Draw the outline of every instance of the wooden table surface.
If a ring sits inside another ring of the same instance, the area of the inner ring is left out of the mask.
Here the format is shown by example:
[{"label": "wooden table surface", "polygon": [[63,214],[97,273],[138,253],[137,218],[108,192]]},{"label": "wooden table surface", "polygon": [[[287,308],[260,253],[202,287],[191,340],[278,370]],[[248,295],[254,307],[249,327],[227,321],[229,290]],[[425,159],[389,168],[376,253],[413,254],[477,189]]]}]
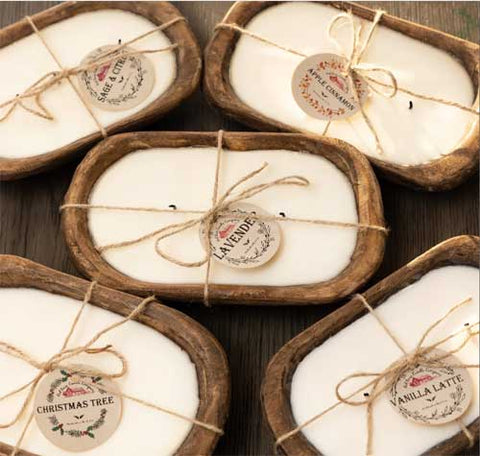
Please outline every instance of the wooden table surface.
[{"label": "wooden table surface", "polygon": [[[341,302],[331,305],[314,307],[250,308],[235,306],[205,308],[200,305],[174,305],[203,324],[217,337],[226,350],[231,367],[232,385],[231,410],[224,437],[220,441],[216,451],[217,455],[273,455],[271,437],[263,419],[259,393],[261,383],[267,363],[274,353],[291,338],[339,306]],[[459,234],[478,234],[478,175],[453,191],[433,194],[413,191],[381,180],[386,219],[392,230],[388,240],[384,262],[370,284],[384,277],[438,242]],[[16,254],[71,274],[78,275],[69,257],[60,227],[59,208],[77,163],[73,163],[52,172],[14,182],[0,184],[0,253]],[[479,12],[479,2],[402,2],[365,2],[368,6],[379,7],[392,14],[436,28],[478,43],[479,33],[476,25]],[[152,126],[151,130],[249,130],[223,116],[208,105],[199,90],[191,99]],[[202,47],[206,44],[216,23],[223,17],[232,2],[201,2],[174,2],[189,21]],[[55,2],[0,2],[0,26],[4,26],[55,4]],[[478,446],[465,454],[478,454]]]}]

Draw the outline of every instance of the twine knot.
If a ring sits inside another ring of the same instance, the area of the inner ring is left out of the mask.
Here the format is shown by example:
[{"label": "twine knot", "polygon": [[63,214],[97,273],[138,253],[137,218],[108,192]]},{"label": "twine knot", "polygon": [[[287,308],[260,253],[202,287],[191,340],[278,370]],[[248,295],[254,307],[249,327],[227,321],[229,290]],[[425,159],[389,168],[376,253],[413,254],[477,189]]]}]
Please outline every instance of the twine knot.
[{"label": "twine knot", "polygon": [[[377,321],[403,354],[402,356],[381,372],[356,372],[345,377],[335,386],[336,403],[309,419],[292,430],[280,436],[276,442],[276,446],[293,436],[309,425],[315,422],[340,405],[345,404],[351,406],[367,406],[367,434],[366,455],[373,455],[373,407],[376,400],[396,383],[403,372],[419,365],[434,367],[480,368],[479,364],[468,364],[449,360],[448,358],[463,349],[473,338],[479,334],[479,322],[467,326],[430,345],[425,345],[425,341],[432,331],[451,316],[457,310],[472,301],[470,297],[458,303],[449,309],[447,313],[430,325],[422,335],[414,350],[408,353],[396,336],[374,310],[363,296],[359,294],[355,296]],[[343,385],[353,379],[357,380],[363,378],[374,378],[346,396],[339,391]],[[436,349],[441,345],[459,336],[465,335],[462,341],[453,348],[440,351]],[[471,445],[475,442],[472,434],[459,417],[456,421]],[[353,398],[363,392],[362,399]]]},{"label": "twine knot", "polygon": [[163,48],[142,50],[130,49],[124,49],[128,46],[156,32],[161,31],[181,21],[185,21],[184,17],[177,17],[155,28],[124,43],[113,45],[88,61],[71,68],[65,68],[51,47],[45,39],[31,17],[27,16],[25,18],[38,38],[57,64],[59,70],[51,71],[43,75],[24,91],[5,101],[0,104],[0,110],[5,108],[6,112],[0,116],[0,122],[7,120],[19,107],[38,117],[53,121],[55,118],[42,101],[43,94],[54,86],[64,81],[69,83],[90,116],[96,124],[103,137],[107,136],[106,130],[101,123],[92,108],[91,104],[72,81],[71,77],[97,68],[110,63],[118,59],[121,51],[123,57],[165,52],[178,48],[177,42]]},{"label": "twine knot", "polygon": [[[350,405],[370,405],[381,395],[387,391],[396,383],[403,372],[419,365],[434,367],[442,367],[450,365],[446,359],[461,349],[474,337],[479,334],[478,327],[478,323],[475,324],[476,330],[468,330],[464,328],[459,333],[467,333],[465,339],[461,342],[460,346],[452,350],[447,350],[440,353],[436,351],[438,346],[458,335],[458,333],[453,334],[442,340],[430,345],[423,345],[430,332],[451,315],[454,311],[466,304],[471,302],[471,298],[467,298],[456,305],[443,317],[437,321],[427,329],[420,339],[413,351],[407,352],[403,346],[373,310],[362,295],[356,295],[380,323],[397,346],[404,353],[401,357],[384,370],[378,373],[361,372],[352,374],[341,380],[336,386],[335,391],[337,399],[341,402]],[[374,380],[363,388],[373,387],[371,391],[364,399],[358,400],[351,400],[352,395],[345,396],[340,393],[340,389],[343,384],[353,379],[363,378],[361,377],[374,377]]]},{"label": "twine knot", "polygon": [[[361,23],[357,24],[351,11],[349,11],[336,16],[329,25],[328,32],[329,37],[333,40],[338,48],[342,50],[342,45],[335,35],[335,30],[339,23],[345,20],[348,22],[352,32],[352,49],[349,56],[343,49],[342,53],[348,62],[342,72],[343,77],[349,77],[354,96],[358,98],[358,90],[356,86],[353,82],[353,77],[357,74],[361,75],[365,81],[366,85],[373,91],[378,94],[388,98],[392,98],[397,94],[398,88],[398,83],[395,75],[384,67],[362,64],[361,60],[369,45],[375,29],[385,12],[381,10],[376,10],[374,18],[370,25],[367,35],[362,43],[363,27]],[[373,77],[372,73],[383,75],[387,82],[383,82]]]},{"label": "twine knot", "polygon": [[[203,211],[192,211],[177,209],[176,205],[171,204],[168,209],[132,207],[123,206],[96,205],[77,203],[68,203],[61,206],[60,210],[72,208],[79,209],[98,209],[163,213],[190,214],[195,214],[195,217],[180,223],[171,224],[131,240],[96,247],[97,251],[101,253],[107,250],[135,245],[146,240],[157,237],[154,244],[155,252],[162,258],[177,265],[191,268],[206,265],[206,277],[204,285],[204,304],[209,306],[209,280],[211,264],[212,250],[210,239],[210,235],[216,220],[223,215],[239,215],[231,210],[234,204],[252,197],[270,188],[279,186],[290,185],[305,187],[311,184],[307,178],[297,175],[290,175],[257,185],[251,185],[239,193],[233,193],[237,188],[260,173],[269,165],[265,162],[258,168],[239,179],[219,198],[218,193],[221,163],[223,152],[223,141],[224,131],[219,129],[217,137],[217,148],[213,195],[210,209]],[[203,223],[201,234],[206,250],[205,254],[200,260],[188,262],[167,254],[160,247],[160,241]],[[249,218],[271,221],[306,223],[327,226],[375,230],[384,234],[388,234],[388,229],[383,226],[366,223],[347,222],[319,219],[310,219],[287,217],[284,212],[279,212],[280,216],[250,213]]]},{"label": "twine knot", "polygon": [[[329,37],[333,40],[340,50],[342,46],[335,36],[335,30],[339,23],[346,20],[351,29],[352,42],[350,56],[345,51],[343,54],[347,61],[342,73],[347,79],[352,90],[353,97],[361,113],[375,140],[376,148],[379,153],[383,153],[383,149],[377,131],[364,109],[359,94],[357,84],[355,84],[355,79],[358,75],[364,80],[369,89],[378,94],[387,98],[392,98],[398,93],[398,83],[394,74],[390,71],[382,67],[370,65],[362,64],[361,60],[373,36],[374,31],[385,12],[381,10],[377,10],[373,20],[370,25],[367,35],[362,43],[363,27],[361,23],[357,24],[351,11],[350,10],[336,16],[329,25],[328,32]],[[373,77],[373,74],[382,75],[386,81],[381,81]],[[325,133],[328,128],[330,121],[326,126]]]},{"label": "twine knot", "polygon": [[[67,348],[82,313],[91,298],[96,282],[92,282],[85,295],[82,305],[74,319],[60,351],[52,356],[46,362],[39,362],[20,349],[8,343],[0,341],[0,352],[22,360],[38,370],[34,378],[29,382],[0,397],[0,402],[27,390],[27,396],[22,402],[19,410],[11,420],[5,423],[0,423],[0,429],[10,427],[19,422],[33,400],[38,385],[45,376],[56,369],[61,368],[84,377],[101,377],[109,379],[119,378],[125,375],[128,369],[128,364],[126,358],[109,344],[102,347],[92,347],[103,335],[115,329],[136,317],[141,313],[150,302],[155,301],[155,296],[147,297],[132,311],[125,317],[119,321],[110,325],[96,333],[86,344],[73,348]],[[82,365],[69,367],[63,364],[64,361],[81,354],[97,355],[103,353],[110,353],[121,362],[121,368],[118,372],[106,373],[98,369]],[[116,390],[110,390],[102,384],[102,389],[157,411],[171,415],[221,435],[223,430],[212,424],[191,418],[174,411]],[[21,444],[29,426],[33,419],[35,413],[31,412],[21,434],[11,452],[9,456],[14,456],[18,453]],[[83,380],[88,383],[88,379]]]},{"label": "twine knot", "polygon": [[[357,75],[362,77],[369,89],[383,97],[392,98],[399,92],[421,99],[453,107],[475,115],[479,114],[478,107],[469,106],[449,100],[420,93],[399,86],[397,79],[393,73],[385,68],[372,65],[362,64],[361,60],[372,38],[375,29],[385,12],[381,10],[376,10],[375,15],[365,38],[362,43],[362,23],[356,24],[353,13],[349,10],[334,17],[328,28],[328,35],[342,52],[342,45],[335,36],[336,26],[343,20],[347,20],[352,32],[352,44],[350,53],[343,51],[342,53],[347,62],[342,74],[347,79],[352,90],[353,97],[367,126],[374,137],[377,152],[381,155],[384,151],[377,132],[372,122],[366,113],[359,99],[358,88],[354,82]],[[255,33],[236,24],[223,22],[216,25],[215,30],[233,30],[256,40],[297,56],[304,58],[309,57],[304,52],[282,45]],[[322,136],[326,136],[332,120],[326,123]],[[383,80],[378,79],[373,75],[381,75]],[[307,135],[312,132],[299,130]]]},{"label": "twine knot", "polygon": [[59,365],[52,359],[40,365],[39,364],[39,369],[43,375],[51,372],[56,369],[56,367]]},{"label": "twine knot", "polygon": [[[233,214],[232,207],[236,204],[252,197],[270,188],[275,187],[288,185],[303,186],[309,186],[309,181],[305,177],[292,175],[273,180],[262,184],[252,185],[237,194],[233,194],[234,190],[260,173],[269,165],[265,162],[260,167],[244,176],[229,188],[217,201],[213,203],[212,207],[199,217],[195,217],[183,222],[166,226],[157,232],[158,236],[155,242],[155,250],[159,256],[175,264],[186,267],[198,267],[208,263],[212,253],[210,239],[210,235],[216,220],[223,215],[229,215]],[[184,261],[166,253],[160,247],[160,242],[165,239],[201,224],[205,225],[202,234],[206,251],[202,259],[191,262]],[[252,218],[270,219],[275,219],[276,217],[261,216],[256,214],[251,214]],[[112,246],[106,246],[101,249],[104,250]],[[216,179],[216,185],[218,188],[218,179]]]},{"label": "twine knot", "polygon": [[[86,344],[72,348],[67,348],[82,313],[89,301],[97,282],[92,282],[89,287],[86,293],[81,307],[70,327],[69,331],[60,350],[44,362],[40,362],[19,348],[6,342],[0,341],[0,352],[21,360],[39,370],[32,380],[10,392],[0,397],[0,402],[23,391],[28,391],[27,395],[13,419],[6,423],[0,423],[0,429],[9,427],[17,423],[21,418],[27,409],[34,397],[36,389],[41,380],[49,373],[58,368],[68,369],[69,368],[65,361],[81,354],[96,355],[107,352],[115,357],[121,363],[121,367],[118,372],[106,373],[94,368],[79,366],[75,366],[75,372],[85,376],[96,375],[100,375],[107,378],[118,378],[124,376],[128,369],[127,361],[122,354],[112,348],[111,344],[100,347],[92,347],[101,336],[106,333],[130,320],[143,310],[148,303],[155,299],[152,297],[146,299],[128,316],[119,322],[114,324],[99,332],[93,337]],[[19,443],[11,454],[15,455]]]}]

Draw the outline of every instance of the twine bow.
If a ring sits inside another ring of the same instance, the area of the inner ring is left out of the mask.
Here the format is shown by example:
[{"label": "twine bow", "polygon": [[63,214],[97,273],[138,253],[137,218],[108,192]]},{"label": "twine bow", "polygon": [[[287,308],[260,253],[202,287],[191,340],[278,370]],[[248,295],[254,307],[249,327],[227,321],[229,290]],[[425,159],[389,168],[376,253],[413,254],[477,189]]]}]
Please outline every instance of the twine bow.
[{"label": "twine bow", "polygon": [[[344,20],[346,20],[351,29],[351,35],[352,41],[350,54],[348,57],[344,51],[343,54],[347,61],[347,63],[344,69],[344,74],[353,78],[356,73],[361,73],[370,89],[383,96],[391,98],[396,95],[398,88],[398,84],[395,75],[388,69],[378,66],[374,66],[361,63],[361,60],[369,45],[376,27],[385,12],[381,10],[377,10],[373,20],[370,25],[366,38],[362,42],[363,28],[362,22],[357,24],[351,11],[345,12],[338,15],[330,22],[328,29],[328,35],[335,43],[338,48],[342,50],[342,45],[339,40],[335,37],[335,28]],[[367,74],[369,73],[380,73],[391,83],[386,85],[387,91],[382,91],[377,88],[375,84],[381,83]],[[355,84],[351,84],[355,92],[357,92]]]},{"label": "twine bow", "polygon": [[[121,369],[117,372],[109,373],[93,368],[74,365],[74,372],[82,376],[92,377],[99,376],[108,379],[122,378],[128,371],[128,362],[124,356],[110,345],[97,348],[92,347],[101,337],[140,315],[149,303],[155,301],[155,296],[147,297],[131,312],[124,318],[117,322],[110,325],[96,333],[86,344],[72,348],[67,347],[82,314],[92,295],[97,282],[92,282],[86,293],[81,307],[76,315],[60,350],[44,362],[40,362],[22,350],[6,342],[0,341],[0,352],[23,361],[39,371],[32,380],[0,397],[0,402],[27,390],[27,395],[14,417],[9,421],[0,424],[0,429],[11,427],[20,421],[34,398],[37,387],[42,379],[49,373],[57,369],[69,370],[73,367],[64,363],[72,358],[82,354],[95,355],[106,353],[112,355],[121,362]],[[193,419],[157,405],[118,391],[111,391],[102,385],[102,389],[121,397],[128,399],[158,411],[172,415],[216,433],[223,434],[223,431],[216,426]],[[19,450],[27,430],[34,417],[35,413],[31,412],[24,426],[20,436],[9,456],[15,456]]]},{"label": "twine bow", "polygon": [[[425,341],[433,330],[459,309],[472,301],[470,297],[461,301],[452,307],[440,318],[430,325],[422,335],[414,350],[410,353],[405,349],[396,336],[379,316],[362,295],[358,294],[357,298],[382,327],[403,354],[400,358],[381,372],[357,372],[343,378],[335,387],[336,403],[326,409],[295,428],[279,437],[276,442],[276,446],[299,432],[337,407],[342,404],[353,406],[367,406],[367,432],[366,455],[369,456],[373,454],[372,446],[373,440],[373,408],[375,401],[391,388],[405,371],[417,366],[442,367],[480,368],[480,364],[452,363],[448,358],[460,351],[479,333],[479,321],[451,334],[436,342],[426,345]],[[374,377],[371,381],[347,395],[342,394],[340,390],[344,384],[352,380]],[[455,347],[451,349],[442,349],[441,354],[434,351],[440,346],[462,334],[466,337]],[[474,441],[472,434],[460,419],[456,421],[472,446]],[[354,399],[354,397],[365,390],[369,390],[362,399]]]},{"label": "twine bow", "polygon": [[[100,253],[110,249],[114,249],[134,245],[157,236],[154,247],[157,254],[164,259],[174,264],[189,268],[199,267],[207,264],[206,277],[204,285],[204,303],[209,307],[209,286],[212,252],[210,236],[214,224],[218,217],[226,215],[239,215],[231,210],[235,204],[250,198],[271,188],[283,186],[294,186],[305,187],[309,185],[309,181],[305,177],[297,175],[290,175],[259,184],[249,186],[238,193],[234,193],[237,188],[252,179],[266,169],[268,162],[242,177],[227,189],[225,193],[218,198],[218,194],[221,162],[223,148],[223,130],[219,130],[217,138],[217,156],[211,209],[205,211],[171,210],[163,209],[96,205],[72,203],[61,205],[60,210],[72,208],[81,209],[104,209],[111,210],[187,214],[195,214],[195,216],[185,221],[168,225],[134,239],[97,247]],[[167,238],[199,225],[204,225],[201,234],[206,251],[204,255],[200,260],[189,262],[168,254],[160,248],[160,242]],[[348,228],[372,229],[387,234],[387,227],[360,223],[343,222],[318,219],[307,219],[256,214],[251,213],[250,218],[268,221],[287,221]]]},{"label": "twine bow", "polygon": [[[397,94],[398,86],[397,80],[392,72],[382,67],[362,64],[361,60],[373,36],[374,30],[384,14],[383,10],[377,10],[373,20],[370,25],[366,38],[362,41],[363,24],[356,24],[352,12],[350,11],[340,14],[333,19],[328,28],[328,35],[336,44],[341,50],[341,44],[335,37],[335,30],[339,23],[346,19],[351,29],[352,45],[350,56],[344,55],[347,61],[342,75],[347,78],[356,104],[360,111],[375,140],[377,151],[383,154],[383,150],[377,132],[371,120],[366,113],[360,98],[357,85],[355,79],[358,73],[364,80],[368,88],[380,95],[388,98],[392,98]],[[389,83],[383,83],[372,77],[371,74],[379,74],[385,76]],[[324,134],[328,131],[331,121],[329,121],[325,127]],[[381,84],[382,89],[377,88],[377,84]],[[386,87],[389,90],[381,90]]]},{"label": "twine bow", "polygon": [[[24,91],[12,98],[0,104],[0,110],[7,108],[6,112],[0,117],[0,122],[5,121],[14,113],[16,109],[20,108],[36,116],[49,120],[55,120],[54,116],[45,105],[42,98],[46,91],[66,80],[75,92],[86,109],[97,125],[103,136],[107,136],[106,131],[94,113],[89,102],[82,94],[73,82],[72,77],[88,71],[95,70],[120,58],[131,56],[165,52],[178,48],[178,43],[158,49],[136,50],[126,50],[125,48],[138,41],[157,32],[165,29],[184,19],[183,17],[177,17],[149,31],[121,44],[112,45],[109,49],[102,52],[87,62],[71,68],[64,68],[60,61],[33,21],[31,17],[27,16],[27,21],[41,41],[58,66],[60,70],[49,72],[43,75]],[[33,107],[26,104],[27,102],[33,104]]]},{"label": "twine bow", "polygon": [[[166,226],[146,236],[151,237],[151,235],[158,236],[155,242],[155,249],[158,255],[167,260],[175,264],[186,267],[198,267],[207,263],[212,253],[211,243],[209,237],[214,223],[220,216],[236,214],[232,210],[232,206],[239,202],[250,198],[270,188],[289,185],[300,186],[306,186],[310,183],[307,179],[301,176],[292,175],[273,180],[262,184],[252,185],[247,188],[236,195],[232,196],[233,191],[239,186],[251,179],[263,171],[269,165],[265,162],[261,167],[247,174],[234,184],[213,204],[211,208],[199,216],[194,217],[186,221]],[[163,251],[160,247],[160,242],[165,239],[202,224],[206,227],[202,232],[204,243],[206,247],[206,251],[202,259],[192,262],[184,261]],[[99,248],[100,252],[113,248],[131,245],[140,241],[136,239],[129,241],[107,245]],[[277,220],[276,216],[264,216],[252,213],[251,218],[266,220]],[[141,240],[145,240],[144,236]]]},{"label": "twine bow", "polygon": [[[328,28],[328,37],[334,41],[337,47],[342,51],[342,45],[336,37],[336,30],[340,22],[346,20],[351,28],[351,53],[341,51],[347,62],[342,74],[347,78],[352,91],[353,97],[365,122],[375,139],[376,149],[380,154],[384,153],[383,148],[376,130],[371,120],[366,113],[358,93],[358,88],[355,82],[355,78],[358,74],[362,77],[369,89],[381,96],[388,98],[394,98],[399,91],[414,97],[438,103],[456,108],[472,114],[480,114],[477,108],[452,101],[419,93],[399,86],[397,79],[393,72],[383,67],[360,63],[372,39],[375,30],[385,12],[381,10],[376,10],[373,20],[370,24],[366,37],[362,40],[363,28],[361,23],[357,24],[351,11],[343,12],[334,17]],[[240,33],[294,55],[305,58],[310,56],[298,50],[279,44],[234,23],[222,23],[217,24],[216,29],[233,30]],[[332,121],[328,121],[321,135],[326,135]],[[303,133],[311,136],[312,132],[299,130]]]}]

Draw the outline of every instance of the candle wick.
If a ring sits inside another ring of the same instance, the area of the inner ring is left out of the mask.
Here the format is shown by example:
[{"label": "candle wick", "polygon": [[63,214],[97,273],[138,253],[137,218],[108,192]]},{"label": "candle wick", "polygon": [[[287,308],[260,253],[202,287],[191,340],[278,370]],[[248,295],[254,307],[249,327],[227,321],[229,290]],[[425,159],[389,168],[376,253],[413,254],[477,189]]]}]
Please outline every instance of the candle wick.
[{"label": "candle wick", "polygon": [[122,44],[122,40],[120,39],[118,39],[118,45],[121,45]]},{"label": "candle wick", "polygon": [[409,104],[409,110],[413,109],[413,103],[410,99]]},{"label": "candle wick", "polygon": [[173,209],[176,210],[177,208],[177,206],[173,204],[169,205],[168,207]]},{"label": "candle wick", "polygon": [[285,218],[286,216],[287,215],[283,212],[279,212],[279,215]]}]

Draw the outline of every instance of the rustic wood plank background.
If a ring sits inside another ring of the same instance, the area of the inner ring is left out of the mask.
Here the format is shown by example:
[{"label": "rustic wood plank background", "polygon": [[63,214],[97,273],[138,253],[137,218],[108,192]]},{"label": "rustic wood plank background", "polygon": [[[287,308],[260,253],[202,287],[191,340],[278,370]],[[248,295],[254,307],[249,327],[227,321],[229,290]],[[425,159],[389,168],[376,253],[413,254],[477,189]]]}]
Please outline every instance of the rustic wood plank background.
[{"label": "rustic wood plank background", "polygon": [[[249,308],[234,306],[206,309],[199,305],[172,304],[205,325],[222,343],[229,358],[232,376],[232,405],[225,436],[221,440],[215,453],[219,455],[272,455],[272,440],[263,421],[259,392],[266,364],[275,352],[291,338],[341,304],[328,306],[303,308]],[[419,193],[381,180],[386,218],[392,229],[388,242],[384,263],[371,283],[387,275],[438,242],[458,234],[478,234],[478,175],[454,191],[434,194]],[[15,182],[0,184],[0,252],[19,255],[68,273],[78,274],[69,258],[61,232],[58,210],[77,162],[52,172]],[[436,28],[472,41],[479,41],[477,22],[479,11],[479,2],[364,2],[370,6],[381,8],[392,14]],[[152,126],[152,130],[247,130],[241,125],[227,119],[208,105],[199,90],[191,99]],[[188,19],[203,48],[206,44],[214,26],[225,14],[232,2],[186,2],[173,2]],[[28,2],[0,2],[0,26],[4,26],[55,4],[55,2]],[[478,446],[465,454],[478,454]]]}]

